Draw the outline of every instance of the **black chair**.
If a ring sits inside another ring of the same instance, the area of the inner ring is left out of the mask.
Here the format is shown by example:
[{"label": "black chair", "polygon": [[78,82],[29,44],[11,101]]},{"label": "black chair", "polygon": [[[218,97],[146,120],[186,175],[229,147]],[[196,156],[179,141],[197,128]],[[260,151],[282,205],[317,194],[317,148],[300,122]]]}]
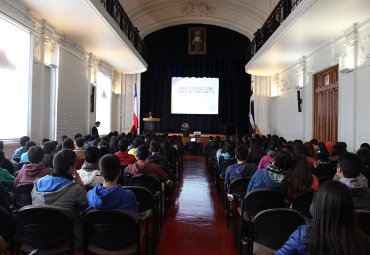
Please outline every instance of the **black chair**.
[{"label": "black chair", "polygon": [[113,210],[92,210],[87,213],[84,220],[84,254],[89,254],[89,252],[96,254],[122,254],[129,255],[133,254],[140,255],[141,237],[139,224],[135,216],[125,211],[112,209]]},{"label": "black chair", "polygon": [[162,218],[164,211],[163,207],[164,195],[163,197],[164,192],[162,192],[162,183],[153,177],[149,176],[142,176],[138,177],[132,177],[130,181],[130,186],[137,186],[144,187],[151,191],[155,199],[158,216],[157,225],[158,223],[161,227],[162,225]]},{"label": "black chair", "polygon": [[288,239],[293,232],[301,225],[305,224],[305,220],[299,212],[291,209],[280,208],[278,209],[269,209],[262,211],[255,216],[253,224],[253,239],[251,245],[250,251],[253,252],[253,242],[260,244],[270,249],[275,250],[279,249]]},{"label": "black chair", "polygon": [[130,190],[135,194],[137,202],[139,203],[139,207],[138,222],[140,223],[145,222],[146,232],[146,250],[148,255],[148,251],[149,245],[149,226],[148,222],[151,217],[152,221],[152,243],[153,255],[155,250],[156,230],[155,219],[156,217],[155,202],[153,194],[146,188],[137,186],[125,186],[124,189],[126,189]]},{"label": "black chair", "polygon": [[0,236],[2,236],[7,243],[8,248],[9,246],[10,254],[12,254],[13,250],[13,241],[15,233],[15,222],[13,217],[7,209],[2,206],[0,206]]},{"label": "black chair", "polygon": [[34,184],[32,183],[23,183],[25,184],[20,184],[16,187],[15,192],[14,201],[15,199],[14,205],[15,203],[16,208],[21,208],[24,206],[33,204],[32,203],[32,201],[31,192],[34,186]]},{"label": "black chair", "polygon": [[363,232],[369,236],[370,238],[370,211],[366,210],[356,210],[355,213],[356,218],[359,225]]},{"label": "black chair", "polygon": [[36,206],[32,205],[30,206],[26,206],[21,209],[16,216],[16,250],[18,255],[20,250],[29,252],[37,248],[41,253],[50,254],[59,254],[68,252],[70,254],[74,254],[74,242],[73,221],[69,212],[59,207],[49,206]]},{"label": "black chair", "polygon": [[313,191],[310,191],[306,192],[299,194],[293,202],[292,205],[292,209],[296,210],[302,214],[302,215],[308,219],[312,219],[312,217],[310,213],[310,208],[315,192]]},{"label": "black chair", "polygon": [[250,250],[251,245],[251,238],[253,221],[255,216],[260,212],[267,209],[284,208],[284,200],[285,198],[283,194],[272,190],[264,189],[259,190],[254,190],[247,194],[243,200],[241,208],[242,208],[240,214],[242,217],[241,232],[240,249],[241,255],[243,250],[242,243],[243,238],[247,243]]},{"label": "black chair", "polygon": [[[235,203],[235,208],[239,208],[239,202],[245,197],[247,188],[249,183],[251,179],[251,177],[248,177],[244,178],[238,178],[234,180],[230,183],[226,183],[226,187],[225,188],[227,192],[227,200],[226,198],[227,204],[227,222],[229,227],[230,217],[230,211],[229,213],[230,207],[230,203],[233,202]],[[235,225],[234,223],[235,243],[237,239],[237,226],[238,218],[236,214],[234,216]]]}]

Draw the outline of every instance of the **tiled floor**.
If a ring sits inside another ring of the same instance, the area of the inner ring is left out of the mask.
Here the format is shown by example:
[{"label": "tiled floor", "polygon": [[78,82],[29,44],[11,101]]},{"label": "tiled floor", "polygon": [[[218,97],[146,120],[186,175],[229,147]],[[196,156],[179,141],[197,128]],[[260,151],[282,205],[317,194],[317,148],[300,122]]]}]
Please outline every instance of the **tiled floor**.
[{"label": "tiled floor", "polygon": [[157,252],[158,255],[205,255],[209,254],[216,255],[236,255],[237,253],[232,241],[231,231],[227,228],[227,224],[223,210],[223,206],[217,196],[215,188],[206,169],[204,157],[188,157],[184,163],[184,168],[182,177],[176,187],[174,194],[174,198],[166,217],[159,241]]}]

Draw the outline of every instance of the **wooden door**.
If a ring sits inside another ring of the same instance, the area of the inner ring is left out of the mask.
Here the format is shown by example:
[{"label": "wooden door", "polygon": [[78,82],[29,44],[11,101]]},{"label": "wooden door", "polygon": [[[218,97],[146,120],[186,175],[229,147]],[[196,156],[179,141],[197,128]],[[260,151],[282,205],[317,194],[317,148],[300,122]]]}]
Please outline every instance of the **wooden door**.
[{"label": "wooden door", "polygon": [[313,128],[314,132],[313,137],[320,141],[327,142],[325,141],[337,142],[338,136],[338,88],[339,90],[338,81],[338,65],[319,72],[321,73],[314,74],[314,117]]}]

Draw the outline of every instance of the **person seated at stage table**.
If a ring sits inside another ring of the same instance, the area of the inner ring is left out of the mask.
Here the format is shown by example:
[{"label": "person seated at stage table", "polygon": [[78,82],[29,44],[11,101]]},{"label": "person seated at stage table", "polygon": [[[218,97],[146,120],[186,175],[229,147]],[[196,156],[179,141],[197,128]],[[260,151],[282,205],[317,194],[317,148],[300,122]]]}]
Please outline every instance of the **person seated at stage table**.
[{"label": "person seated at stage table", "polygon": [[120,159],[121,165],[121,169],[122,169],[130,164],[137,162],[135,156],[128,154],[127,150],[129,143],[129,141],[125,138],[121,138],[118,143],[118,147],[119,151],[114,154]]},{"label": "person seated at stage table", "polygon": [[237,159],[237,163],[234,164],[227,167],[225,177],[226,183],[230,183],[234,180],[238,178],[251,177],[256,172],[257,168],[256,164],[248,163],[246,162],[248,158],[248,148],[244,145],[238,145],[235,150],[235,158]]},{"label": "person seated at stage table", "polygon": [[[150,143],[150,151],[151,155],[144,161],[151,163],[157,164],[161,166],[163,166],[170,170],[175,168],[175,165],[171,164],[161,153],[160,155],[160,143],[156,140],[152,140]],[[171,173],[166,173],[169,174]]]},{"label": "person seated at stage table", "polygon": [[146,176],[150,176],[158,180],[167,184],[167,186],[172,187],[173,185],[172,181],[169,178],[168,174],[164,172],[160,166],[156,164],[144,161],[148,158],[149,154],[149,150],[147,146],[143,145],[142,145],[137,148],[137,155],[138,161],[132,164],[128,165],[126,169],[125,168],[125,173],[127,173],[134,177]]}]

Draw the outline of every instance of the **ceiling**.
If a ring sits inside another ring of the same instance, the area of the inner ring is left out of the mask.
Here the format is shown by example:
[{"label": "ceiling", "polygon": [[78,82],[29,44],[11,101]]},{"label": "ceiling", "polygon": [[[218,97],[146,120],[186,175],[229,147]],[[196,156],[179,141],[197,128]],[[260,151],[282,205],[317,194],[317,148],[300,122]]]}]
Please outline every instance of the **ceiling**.
[{"label": "ceiling", "polygon": [[265,76],[272,75],[283,71],[295,64],[304,56],[308,56],[330,40],[344,36],[345,32],[352,28],[354,23],[360,24],[370,19],[370,0],[304,0],[298,6],[288,17],[256,54],[248,63],[245,69],[250,74]]},{"label": "ceiling", "polygon": [[260,28],[272,11],[278,0],[199,0],[192,1],[190,0],[119,0],[133,23],[139,30],[142,37],[160,29],[175,25],[196,23],[203,24],[210,24],[230,29],[240,33],[246,36],[251,40],[256,30]]}]

